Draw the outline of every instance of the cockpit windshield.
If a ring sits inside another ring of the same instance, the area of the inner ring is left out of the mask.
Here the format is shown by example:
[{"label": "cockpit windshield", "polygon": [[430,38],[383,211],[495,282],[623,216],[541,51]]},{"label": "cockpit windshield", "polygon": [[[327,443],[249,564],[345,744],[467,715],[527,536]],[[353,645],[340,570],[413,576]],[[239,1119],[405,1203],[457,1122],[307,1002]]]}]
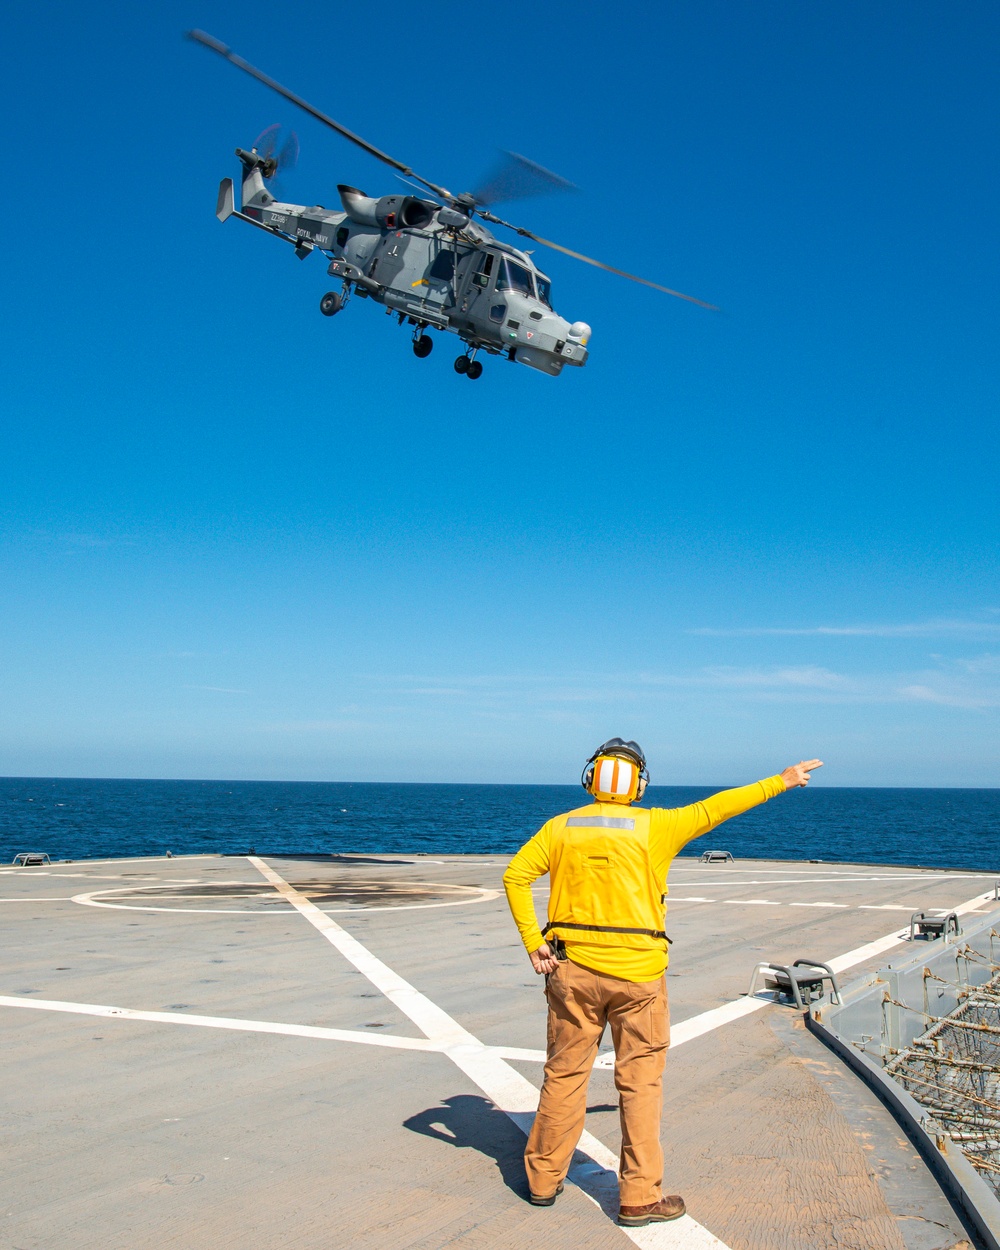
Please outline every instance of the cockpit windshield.
[{"label": "cockpit windshield", "polygon": [[501,257],[499,265],[496,283],[496,291],[510,290],[531,297],[535,294],[530,271],[507,257]]},{"label": "cockpit windshield", "polygon": [[538,300],[551,310],[552,306],[551,301],[551,287],[550,280],[540,274],[536,273],[535,277],[537,288]]}]

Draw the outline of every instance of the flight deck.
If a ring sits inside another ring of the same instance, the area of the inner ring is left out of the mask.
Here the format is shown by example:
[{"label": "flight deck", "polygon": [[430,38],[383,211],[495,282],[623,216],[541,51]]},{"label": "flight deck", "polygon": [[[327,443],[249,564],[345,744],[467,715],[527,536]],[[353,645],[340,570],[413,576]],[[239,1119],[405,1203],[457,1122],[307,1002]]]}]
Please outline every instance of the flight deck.
[{"label": "flight deck", "polygon": [[[908,953],[911,912],[1000,918],[993,873],[813,862],[676,860],[671,870],[667,931],[673,940],[668,973],[672,1034],[664,1084],[665,1191],[683,1194],[690,1214],[673,1223],[629,1230],[616,1225],[619,1127],[610,1048],[605,1045],[591,1079],[586,1130],[565,1192],[552,1209],[529,1206],[521,1156],[542,1076],[546,1005],[503,898],[501,856],[244,856],[59,862],[0,870],[4,965],[0,996],[5,1061],[0,1246],[14,1250],[371,1250],[606,1250],[633,1245],[668,1250],[954,1250],[976,1242],[889,1111],[805,1026],[795,1007],[746,993],[755,964],[809,958],[830,964],[842,986]],[[545,919],[545,879],[535,893],[538,915]]]}]

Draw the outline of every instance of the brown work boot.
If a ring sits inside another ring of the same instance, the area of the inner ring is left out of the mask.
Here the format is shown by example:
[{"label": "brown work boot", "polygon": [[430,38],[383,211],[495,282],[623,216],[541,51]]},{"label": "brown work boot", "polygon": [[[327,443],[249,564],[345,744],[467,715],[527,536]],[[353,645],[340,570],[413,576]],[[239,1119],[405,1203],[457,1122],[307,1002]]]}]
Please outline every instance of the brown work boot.
[{"label": "brown work boot", "polygon": [[553,1206],[557,1198],[564,1190],[564,1185],[561,1181],[553,1194],[548,1196],[540,1196],[529,1192],[529,1200],[531,1204],[538,1206]]},{"label": "brown work boot", "polygon": [[658,1202],[640,1206],[621,1205],[619,1213],[619,1224],[638,1228],[653,1222],[664,1222],[676,1219],[685,1214],[686,1208],[682,1197],[678,1195],[669,1195],[661,1198]]}]

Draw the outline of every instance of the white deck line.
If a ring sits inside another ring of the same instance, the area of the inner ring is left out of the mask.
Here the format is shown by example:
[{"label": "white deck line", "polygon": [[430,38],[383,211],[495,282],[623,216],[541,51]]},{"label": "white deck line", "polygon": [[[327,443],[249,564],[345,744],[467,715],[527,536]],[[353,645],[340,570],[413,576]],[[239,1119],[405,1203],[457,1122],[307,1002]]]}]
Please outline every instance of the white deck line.
[{"label": "white deck line", "polygon": [[[450,1039],[413,1038],[387,1033],[372,1034],[361,1031],[227,1017],[202,1016],[183,1012],[156,1012],[101,1005],[0,995],[0,1006],[81,1014],[110,1018],[295,1036],[436,1053],[447,1052]],[[743,997],[671,1025],[671,1050],[703,1036],[726,1024],[773,1004],[772,997]],[[906,943],[908,933],[904,931],[892,933],[833,959],[830,966],[837,972],[845,971],[868,959]],[[479,1045],[499,1058],[521,1062],[544,1063],[546,1056],[543,1050],[502,1046]],[[954,908],[958,914],[976,914],[985,898],[979,896]],[[613,1069],[614,1054],[604,1053],[596,1060],[595,1068]]]},{"label": "white deck line", "polygon": [[[223,906],[186,908],[173,906],[162,907],[151,903],[107,902],[112,895],[136,896],[145,891],[155,898],[191,899],[204,902],[204,896],[170,892],[178,882],[166,884],[138,884],[113,889],[105,888],[72,896],[70,901],[80,905],[117,910],[174,914],[193,914],[219,916],[240,915],[260,916],[269,915],[287,916],[288,912],[283,909],[250,909],[228,908]],[[424,885],[438,890],[449,889],[470,896],[432,903],[392,905],[388,907],[334,907],[321,909],[328,913],[353,914],[367,912],[439,909],[491,901],[500,896],[500,891],[484,887],[424,882],[398,882],[388,881],[384,884]],[[274,898],[272,891],[225,896],[221,901],[268,896]],[[252,889],[245,881],[211,882],[212,886],[241,886]]]},{"label": "white deck line", "polygon": [[932,881],[967,879],[973,881],[977,879],[994,880],[998,874],[948,873],[934,873],[922,872],[918,878],[913,872],[902,874],[855,874],[839,876],[821,875],[787,878],[741,879],[731,872],[726,874],[720,872],[708,880],[679,882],[680,888],[693,888],[697,886],[709,886],[721,889],[741,888],[752,885],[794,884],[798,885],[839,884],[894,881],[909,882],[915,885],[924,885]]},{"label": "white deck line", "polygon": [[398,1035],[235,1018],[206,1016],[180,1012],[165,1012],[136,1010],[113,1006],[0,995],[0,1006],[24,1008],[144,1022],[177,1024],[198,1027],[286,1035],[322,1040],[340,1041],[391,1048],[435,1052],[442,1048],[427,1038],[414,1038]]},{"label": "white deck line", "polygon": [[[380,1033],[228,1017],[213,1017],[178,1011],[149,1011],[115,1006],[33,998],[26,995],[0,995],[0,1007],[47,1011],[129,1021],[179,1025],[290,1036],[326,1041],[346,1042],[395,1049],[415,1050],[430,1053],[444,1053],[449,1043],[440,1043],[427,1038],[415,1038],[389,1033]],[[488,1046],[484,1047],[501,1058],[527,1062],[545,1062],[545,1051],[514,1047]]]},{"label": "white deck line", "polygon": [[[773,997],[744,997],[710,1010],[671,1026],[670,1049],[699,1038],[725,1024],[773,1004]],[[828,961],[836,974],[846,971],[874,957],[905,943],[908,938],[908,930],[891,933]],[[960,915],[976,911],[985,897],[981,894],[951,909]],[[599,1057],[594,1066],[600,1068],[613,1068],[613,1055]]]},{"label": "white deck line", "polygon": [[[506,1063],[493,1048],[488,1047],[376,957],[356,939],[301,894],[260,858],[248,855],[248,861],[365,976],[429,1037],[442,1045],[445,1055],[527,1134],[538,1104],[538,1089]],[[568,1177],[614,1221],[618,1208],[617,1157],[586,1130],[581,1138]],[[728,1250],[724,1243],[686,1214],[677,1221],[635,1229],[616,1226],[618,1233],[646,1250]]]},{"label": "white deck line", "polygon": [[[537,1090],[502,1060],[542,1062],[545,1052],[512,1047],[486,1046],[384,964],[256,857],[247,857],[295,909],[303,913],[347,958],[423,1030],[426,1039],[265,1021],[191,1015],[179,1012],[152,1012],[92,1004],[73,1003],[16,996],[0,996],[0,1006],[57,1011],[109,1018],[277,1034],[445,1054],[527,1133],[537,1104]],[[571,1173],[571,1178],[613,1218],[617,1208],[617,1159],[595,1138],[585,1133]],[[725,1249],[724,1244],[686,1216],[672,1225],[649,1226],[645,1229],[616,1229],[639,1246],[681,1248],[714,1247]],[[671,1045],[678,1046],[773,1003],[773,999],[743,997],[673,1026]],[[894,932],[831,960],[831,968],[840,973],[905,943],[906,933]],[[990,892],[955,906],[958,915],[982,913],[994,898]],[[404,991],[402,999],[425,1013],[423,1024],[388,991]],[[604,1055],[595,1066],[606,1068],[613,1066],[613,1055]],[[440,1036],[434,1036],[435,1018],[445,1026]],[[362,957],[363,967],[346,949]],[[949,874],[958,877],[974,874]]]},{"label": "white deck line", "polygon": [[[72,865],[123,864],[147,862],[164,862],[168,857],[164,855],[139,857],[121,857],[93,860],[88,859],[68,860],[56,860],[51,863],[50,868],[57,868]],[[196,853],[190,854],[170,855],[171,860],[182,861],[206,858],[220,859],[225,858],[217,853]],[[21,868],[13,865],[8,865],[0,869],[0,873],[19,873],[25,875],[43,875],[37,870]]]}]

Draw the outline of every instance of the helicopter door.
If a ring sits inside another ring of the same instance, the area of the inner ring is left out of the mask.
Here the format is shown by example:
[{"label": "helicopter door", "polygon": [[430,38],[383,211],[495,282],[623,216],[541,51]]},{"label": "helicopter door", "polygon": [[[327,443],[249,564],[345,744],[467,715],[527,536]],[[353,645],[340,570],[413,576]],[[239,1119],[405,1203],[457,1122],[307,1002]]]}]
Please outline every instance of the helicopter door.
[{"label": "helicopter door", "polygon": [[493,252],[478,252],[473,259],[462,302],[462,311],[466,313],[470,320],[488,322],[490,303],[494,295],[493,289],[497,270],[497,258]]}]

